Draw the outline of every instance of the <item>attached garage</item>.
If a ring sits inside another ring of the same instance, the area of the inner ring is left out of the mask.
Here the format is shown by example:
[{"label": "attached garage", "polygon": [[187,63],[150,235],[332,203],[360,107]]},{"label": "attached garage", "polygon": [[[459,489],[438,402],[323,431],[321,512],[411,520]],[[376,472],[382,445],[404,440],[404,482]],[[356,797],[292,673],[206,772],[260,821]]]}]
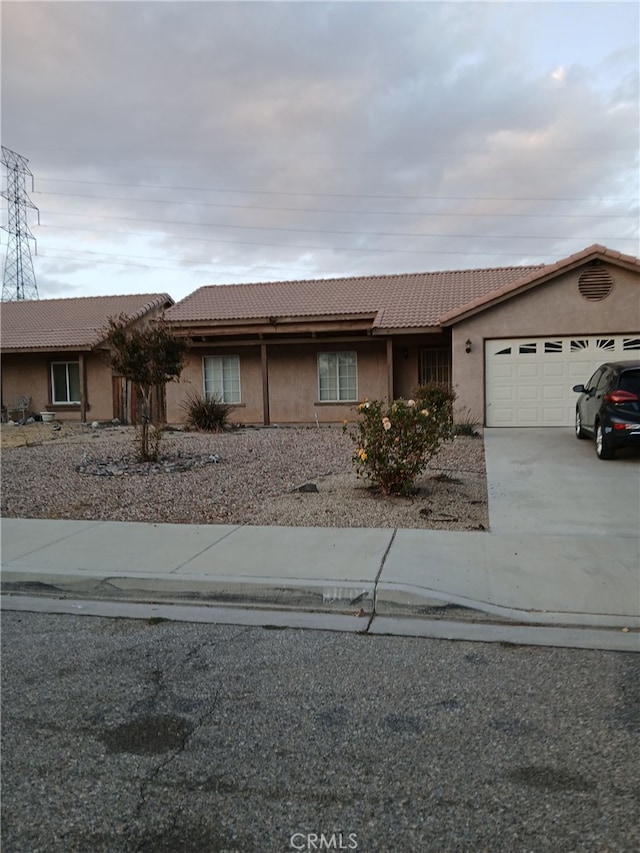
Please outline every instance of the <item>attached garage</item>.
[{"label": "attached garage", "polygon": [[513,427],[568,426],[574,422],[576,395],[572,390],[573,385],[586,382],[602,362],[628,359],[640,356],[640,337],[602,336],[504,339],[492,339],[485,342],[486,386],[485,390],[486,412],[485,424],[490,427]]},{"label": "attached garage", "polygon": [[572,386],[586,383],[598,366],[604,362],[630,360],[640,358],[640,260],[599,246],[592,246],[559,262],[541,267],[488,294],[480,297],[441,317],[441,325],[452,329],[452,379],[457,398],[457,414],[460,419],[472,419],[489,427],[568,427],[574,424],[576,396]]}]

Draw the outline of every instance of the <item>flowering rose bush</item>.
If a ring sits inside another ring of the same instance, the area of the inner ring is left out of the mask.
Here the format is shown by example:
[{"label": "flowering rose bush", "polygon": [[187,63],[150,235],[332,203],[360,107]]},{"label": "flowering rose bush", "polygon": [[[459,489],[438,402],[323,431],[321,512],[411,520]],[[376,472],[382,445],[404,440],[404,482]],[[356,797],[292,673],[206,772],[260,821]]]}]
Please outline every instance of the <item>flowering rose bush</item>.
[{"label": "flowering rose bush", "polygon": [[416,389],[415,400],[395,400],[389,405],[385,402],[365,399],[358,407],[360,419],[352,430],[345,421],[342,430],[350,433],[356,445],[353,460],[358,475],[369,479],[380,488],[384,494],[409,494],[414,487],[415,480],[444,442],[452,439],[454,434],[452,415],[452,406],[455,395],[445,387],[435,384],[430,384]]}]

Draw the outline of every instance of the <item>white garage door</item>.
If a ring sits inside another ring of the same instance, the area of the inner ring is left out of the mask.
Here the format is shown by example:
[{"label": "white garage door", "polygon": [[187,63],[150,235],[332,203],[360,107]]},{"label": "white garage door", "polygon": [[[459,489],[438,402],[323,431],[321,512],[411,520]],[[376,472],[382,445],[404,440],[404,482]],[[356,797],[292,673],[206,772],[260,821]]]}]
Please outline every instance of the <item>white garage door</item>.
[{"label": "white garage door", "polygon": [[567,426],[573,424],[577,394],[571,390],[573,385],[586,382],[601,363],[619,360],[640,359],[640,333],[635,336],[624,336],[571,338],[499,339],[488,340],[485,345],[486,383],[485,395],[486,405],[486,425],[493,427],[538,426]]}]

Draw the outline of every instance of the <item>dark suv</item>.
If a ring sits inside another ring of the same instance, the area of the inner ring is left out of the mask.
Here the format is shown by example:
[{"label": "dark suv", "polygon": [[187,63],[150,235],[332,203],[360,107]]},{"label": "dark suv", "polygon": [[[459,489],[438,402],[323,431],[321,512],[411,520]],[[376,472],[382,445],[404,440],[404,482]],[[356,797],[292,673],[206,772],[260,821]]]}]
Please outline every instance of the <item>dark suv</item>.
[{"label": "dark suv", "polygon": [[624,362],[606,363],[598,368],[586,385],[575,385],[572,390],[580,393],[576,407],[575,433],[578,439],[595,438],[597,456],[604,460],[613,458],[616,449],[628,445],[640,445],[640,361],[628,361]]}]

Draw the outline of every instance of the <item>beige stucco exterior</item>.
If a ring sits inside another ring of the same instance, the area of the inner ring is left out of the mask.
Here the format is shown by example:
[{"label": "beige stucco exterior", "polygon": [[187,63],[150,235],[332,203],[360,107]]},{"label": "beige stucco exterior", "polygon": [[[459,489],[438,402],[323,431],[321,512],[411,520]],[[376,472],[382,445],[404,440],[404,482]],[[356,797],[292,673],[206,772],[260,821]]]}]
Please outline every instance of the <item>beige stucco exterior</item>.
[{"label": "beige stucco exterior", "polygon": [[[233,355],[239,357],[241,401],[232,411],[231,422],[246,424],[338,423],[356,417],[356,404],[364,399],[410,398],[423,377],[438,374],[438,381],[451,381],[456,394],[455,419],[485,423],[485,391],[486,383],[485,342],[494,339],[619,335],[640,336],[640,262],[597,246],[540,269],[481,298],[422,326],[393,328],[379,324],[376,311],[333,315],[315,314],[258,318],[241,306],[233,316],[198,314],[199,320],[184,317],[169,321],[176,332],[189,340],[188,356],[180,380],[166,387],[166,421],[179,424],[187,419],[184,404],[190,395],[203,393],[203,357]],[[36,352],[27,348],[21,352],[9,350],[2,362],[2,401],[9,407],[19,396],[31,396],[31,412],[54,411],[61,420],[110,420],[121,411],[133,412],[130,393],[125,407],[110,368],[97,350],[78,352]],[[355,351],[357,358],[357,389],[354,401],[319,402],[318,356],[321,352]],[[81,361],[83,405],[53,405],[51,394],[51,361]],[[586,299],[577,286],[580,275],[588,270],[609,271],[614,287],[604,298]],[[149,322],[159,308],[136,322]],[[162,405],[157,406],[158,417],[162,418]],[[411,297],[419,304],[420,292]],[[423,360],[423,350],[431,351]]]},{"label": "beige stucco exterior", "polygon": [[[192,393],[203,395],[203,357],[213,355],[237,355],[240,365],[241,404],[234,407],[231,417],[233,423],[254,424],[335,423],[355,419],[355,404],[364,399],[386,399],[393,397],[410,397],[418,384],[420,350],[427,345],[448,346],[448,335],[424,334],[391,338],[370,336],[362,340],[345,340],[326,343],[315,341],[307,343],[270,342],[266,344],[195,347],[191,349],[179,382],[166,386],[167,420],[171,423],[184,422],[186,415],[182,405]],[[320,352],[355,351],[357,359],[357,399],[348,403],[319,402],[317,358]],[[264,409],[262,345],[266,350],[266,374],[268,390],[268,421]]]},{"label": "beige stucco exterior", "polygon": [[18,397],[31,397],[30,412],[38,414],[45,411],[54,412],[58,420],[65,421],[79,421],[81,417],[79,404],[56,404],[52,402],[51,373],[51,363],[56,362],[79,362],[84,365],[86,408],[86,418],[90,420],[111,420],[114,416],[112,384],[112,370],[98,353],[56,352],[52,353],[9,353],[2,356],[2,403],[10,408]]},{"label": "beige stucco exterior", "polygon": [[[585,267],[580,267],[513,295],[501,302],[454,324],[452,330],[452,381],[457,396],[455,417],[462,418],[468,414],[479,423],[485,423],[485,340],[496,338],[582,336],[589,335],[640,334],[640,276],[638,272],[607,263],[602,265],[611,273],[614,285],[608,296],[598,301],[588,301],[578,291],[578,279]],[[465,343],[468,339],[471,343],[471,353],[465,352]]]},{"label": "beige stucco exterior", "polygon": [[[354,351],[357,357],[358,399],[366,397],[378,398],[387,396],[387,375],[386,342],[375,340],[370,342],[344,342],[332,345],[316,343],[305,344],[269,343],[266,347],[269,422],[273,424],[312,423],[334,423],[354,417],[353,409],[356,401],[344,403],[320,403],[318,398],[317,357],[320,352]],[[233,422],[244,424],[261,424],[265,421],[262,376],[262,355],[260,346],[232,346],[192,349],[179,382],[167,386],[167,418],[169,422],[185,421],[185,413],[182,404],[192,392],[203,395],[203,357],[210,355],[238,355],[240,366],[241,404],[234,407],[231,418]]]},{"label": "beige stucco exterior", "polygon": [[[3,351],[1,366],[1,387],[2,405],[10,409],[20,397],[30,397],[29,411],[37,415],[42,412],[53,412],[58,421],[109,421],[122,412],[121,401],[114,400],[114,376],[105,349],[98,346],[93,349],[32,351]],[[83,403],[53,403],[51,364],[57,362],[79,362],[81,392],[84,396]],[[162,312],[162,306],[158,306],[132,322],[130,326],[145,326]],[[131,390],[127,387],[127,396],[131,398]]]}]

